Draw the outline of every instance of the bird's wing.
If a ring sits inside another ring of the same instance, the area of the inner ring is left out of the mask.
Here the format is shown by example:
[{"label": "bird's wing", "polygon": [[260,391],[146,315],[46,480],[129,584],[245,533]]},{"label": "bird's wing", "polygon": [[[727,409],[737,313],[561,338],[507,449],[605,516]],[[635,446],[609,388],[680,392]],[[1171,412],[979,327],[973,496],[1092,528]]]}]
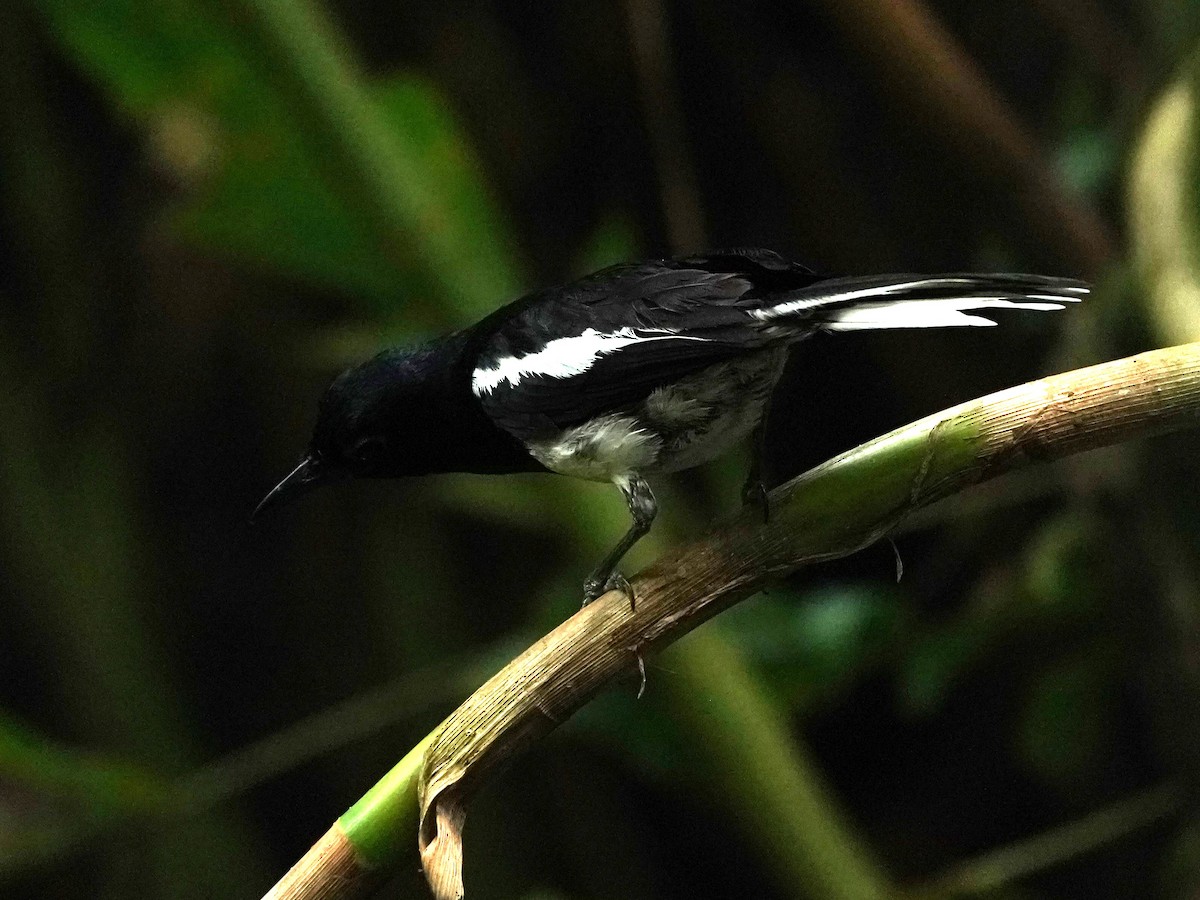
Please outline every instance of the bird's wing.
[{"label": "bird's wing", "polygon": [[[707,256],[613,267],[565,287],[545,291],[515,303],[508,314],[482,324],[486,332],[472,375],[472,390],[491,418],[522,436],[553,428],[563,428],[644,399],[657,387],[718,362],[780,342],[749,313],[764,306],[764,296],[818,281],[818,276],[768,251],[728,251]],[[758,252],[760,260],[743,255]]]},{"label": "bird's wing", "polygon": [[479,351],[473,356],[472,391],[493,421],[520,437],[568,426],[645,398],[655,388],[737,355],[797,341],[819,331],[970,326],[995,324],[977,311],[995,309],[1055,310],[1086,295],[1089,286],[1075,279],[1019,274],[878,275],[845,277],[821,276],[768,250],[730,250],[677,260],[667,260],[610,268],[576,283],[526,297],[479,324]]}]

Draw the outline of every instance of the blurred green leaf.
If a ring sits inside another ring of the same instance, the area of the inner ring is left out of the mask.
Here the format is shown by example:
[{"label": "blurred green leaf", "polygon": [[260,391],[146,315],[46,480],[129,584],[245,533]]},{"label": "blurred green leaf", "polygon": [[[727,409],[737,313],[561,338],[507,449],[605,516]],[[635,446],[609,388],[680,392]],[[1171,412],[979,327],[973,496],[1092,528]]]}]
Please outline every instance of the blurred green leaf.
[{"label": "blurred green leaf", "polygon": [[1121,160],[1115,137],[1110,131],[1094,129],[1090,130],[1078,129],[1071,134],[1057,150],[1057,167],[1066,182],[1080,194],[1094,196],[1110,185],[1114,174],[1118,169]]},{"label": "blurred green leaf", "polygon": [[383,300],[406,280],[406,268],[378,253],[366,232],[321,178],[306,137],[259,75],[230,23],[209,12],[201,2],[174,0],[149,5],[125,0],[50,0],[42,5],[63,44],[109,93],[111,100],[144,130],[151,159],[182,186],[185,199],[173,215],[176,227],[213,249],[333,287],[340,286]]},{"label": "blurred green leaf", "polygon": [[574,268],[577,275],[583,276],[608,266],[636,258],[638,244],[633,225],[627,217],[616,214],[610,214],[601,219],[590,236],[587,243],[580,252]]},{"label": "blurred green leaf", "polygon": [[1094,653],[1073,656],[1051,663],[1037,673],[1021,713],[1016,735],[1017,748],[1020,756],[1041,779],[1052,786],[1067,789],[1091,782],[1111,747],[1111,736],[1114,732],[1112,717],[1112,696],[1115,689],[1111,671],[1102,657]]},{"label": "blurred green leaf", "polygon": [[915,643],[903,659],[898,692],[900,707],[910,715],[929,716],[941,708],[957,682],[986,652],[992,636],[991,629],[973,621],[961,621],[949,627],[936,630]]},{"label": "blurred green leaf", "polygon": [[566,726],[569,733],[580,735],[592,743],[606,745],[630,762],[635,769],[656,779],[664,784],[675,784],[680,777],[679,762],[685,754],[688,735],[666,717],[662,705],[663,681],[676,677],[670,669],[669,654],[665,661],[654,659],[647,660],[647,688],[643,700],[636,699],[639,685],[635,675],[616,684],[579,711]]},{"label": "blurred green leaf", "polygon": [[1104,579],[1097,557],[1105,543],[1082,516],[1069,514],[1051,520],[1031,537],[1018,567],[1003,566],[978,580],[961,613],[949,622],[934,627],[915,641],[901,662],[899,678],[900,706],[911,714],[926,716],[936,712],[965,675],[998,652],[1005,652],[1014,637],[1043,635],[1048,628],[1093,621],[1100,612],[1098,580]]},{"label": "blurred green leaf", "polygon": [[25,869],[71,845],[92,828],[114,816],[164,809],[170,795],[167,782],[154,774],[125,762],[81,749],[63,746],[36,733],[0,710],[0,878]]},{"label": "blurred green leaf", "polygon": [[60,800],[70,800],[90,815],[103,815],[114,811],[151,808],[163,802],[168,792],[165,780],[130,764],[106,758],[98,754],[59,745],[46,739],[0,711],[0,780],[21,786],[30,791]]},{"label": "blurred green leaf", "polygon": [[773,695],[781,698],[787,706],[804,708],[834,700],[839,692],[883,656],[888,648],[894,646],[906,629],[904,610],[895,587],[885,583],[862,583],[826,586],[802,594],[777,589],[734,608],[724,616],[730,634],[756,666],[756,671],[771,687]]},{"label": "blurred green leaf", "polygon": [[[398,247],[376,234],[372,218],[356,205],[357,193],[348,184],[358,173],[329,173],[325,147],[309,123],[301,123],[281,98],[277,85],[263,77],[260,51],[231,17],[194,0],[173,0],[149,5],[123,0],[49,0],[43,5],[54,32],[75,59],[105,87],[113,102],[144,129],[152,159],[182,186],[185,198],[171,219],[181,233],[218,252],[326,286],[367,296],[383,311],[395,310],[399,298],[437,290],[459,305],[493,304],[516,291],[502,217],[485,187],[480,169],[444,98],[426,80],[410,75],[393,77],[367,90],[364,106],[391,138],[388,149],[401,157],[412,184],[393,171],[397,192],[418,194],[424,220],[393,223],[408,230],[405,244]],[[454,247],[461,256],[453,271],[421,272],[419,246],[428,241]]]},{"label": "blurred green leaf", "polygon": [[1094,523],[1080,512],[1063,515],[1048,521],[1034,536],[1025,555],[1024,582],[1027,598],[1035,615],[1047,611],[1084,619],[1096,613],[1101,605],[1097,598],[1102,594],[1105,536],[1097,531]]}]

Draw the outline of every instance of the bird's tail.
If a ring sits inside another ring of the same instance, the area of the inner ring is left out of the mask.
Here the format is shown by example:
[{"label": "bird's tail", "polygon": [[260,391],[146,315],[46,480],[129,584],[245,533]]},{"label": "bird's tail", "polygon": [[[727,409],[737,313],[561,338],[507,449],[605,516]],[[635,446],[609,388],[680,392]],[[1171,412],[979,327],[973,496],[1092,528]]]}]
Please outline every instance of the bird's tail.
[{"label": "bird's tail", "polygon": [[1089,292],[1088,284],[1074,279],[1022,274],[950,274],[942,275],[889,275],[825,279],[801,290],[777,298],[775,302],[751,313],[764,323],[786,329],[790,325],[831,331],[995,325],[991,319],[969,313],[990,309],[1057,310],[1065,303],[1078,301]]}]

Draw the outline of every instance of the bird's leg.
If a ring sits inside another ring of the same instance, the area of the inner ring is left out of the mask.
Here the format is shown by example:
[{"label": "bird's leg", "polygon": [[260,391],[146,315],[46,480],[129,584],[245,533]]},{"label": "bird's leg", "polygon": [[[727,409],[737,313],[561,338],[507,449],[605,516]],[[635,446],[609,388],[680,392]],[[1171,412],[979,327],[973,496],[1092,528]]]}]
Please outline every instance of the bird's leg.
[{"label": "bird's leg", "polygon": [[769,501],[762,473],[766,447],[765,438],[767,417],[769,412],[770,401],[769,398],[764,406],[762,415],[751,433],[750,466],[742,491],[743,505],[755,505],[761,508],[764,524],[769,521]]},{"label": "bird's leg", "polygon": [[628,581],[615,567],[634,544],[648,532],[657,513],[657,504],[648,483],[635,472],[614,480],[625,497],[633,522],[630,528],[617,544],[604,558],[584,583],[584,606],[610,590],[622,590],[628,597],[632,609],[635,601],[633,589]]}]

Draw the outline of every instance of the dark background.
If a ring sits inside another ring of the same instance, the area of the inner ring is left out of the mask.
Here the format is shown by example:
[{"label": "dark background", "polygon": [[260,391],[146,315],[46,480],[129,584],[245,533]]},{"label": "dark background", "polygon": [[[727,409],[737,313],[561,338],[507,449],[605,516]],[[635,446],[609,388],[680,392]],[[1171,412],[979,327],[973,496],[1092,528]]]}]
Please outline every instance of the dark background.
[{"label": "dark background", "polygon": [[[321,389],[338,370],[386,345],[469,323],[517,294],[621,260],[724,245],[763,245],[831,272],[1020,270],[1088,277],[1099,287],[1087,304],[1056,315],[1007,316],[998,330],[852,335],[803,345],[778,395],[768,441],[775,481],[918,416],[1028,379],[1198,336],[1191,120],[1150,114],[1190,90],[1200,4],[1183,0],[676,2],[653,0],[558,4],[263,0],[16,0],[0,7],[0,892],[13,897],[258,897],[354,800],[507,658],[576,609],[583,575],[625,526],[625,508],[612,489],[544,476],[460,476],[346,485],[314,495],[252,530],[246,515],[301,453]],[[646,699],[620,683],[496,779],[473,804],[467,835],[466,885],[471,898],[851,897],[853,872],[811,878],[812,846],[772,839],[795,831],[858,847],[864,869],[915,896],[1189,898],[1199,882],[1200,823],[1188,798],[1200,772],[1200,583],[1194,435],[1176,435],[1035,468],[939,506],[897,536],[903,581],[887,544],[802,572],[650,661]],[[632,569],[736,507],[744,457],[664,482],[660,525],[630,559]],[[765,804],[744,783],[768,759],[782,759],[778,791],[829,789],[815,807]],[[756,734],[720,716],[726,696],[786,727]],[[959,866],[1039,835],[973,882]],[[398,894],[424,897],[415,845]]]}]

